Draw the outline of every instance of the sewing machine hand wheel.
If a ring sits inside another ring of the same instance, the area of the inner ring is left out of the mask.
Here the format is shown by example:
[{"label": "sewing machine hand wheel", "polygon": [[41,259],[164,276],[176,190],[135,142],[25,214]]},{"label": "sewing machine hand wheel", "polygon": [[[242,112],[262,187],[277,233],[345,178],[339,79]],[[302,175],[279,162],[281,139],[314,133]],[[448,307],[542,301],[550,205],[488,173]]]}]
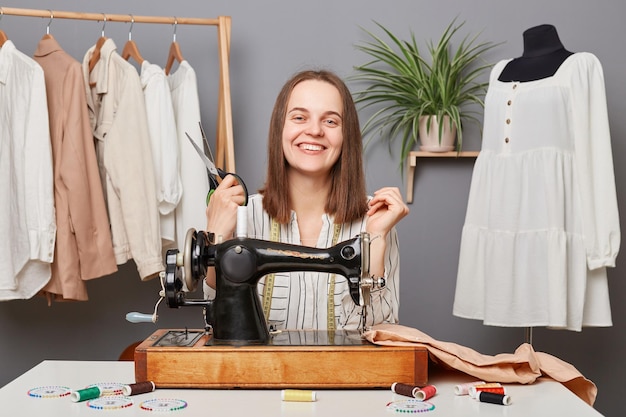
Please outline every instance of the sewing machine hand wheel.
[{"label": "sewing machine hand wheel", "polygon": [[206,265],[202,265],[199,258],[202,247],[208,246],[209,242],[205,233],[198,234],[196,230],[192,228],[187,231],[182,255],[183,257],[182,262],[184,282],[189,292],[195,291],[198,281],[202,280],[206,275]]},{"label": "sewing machine hand wheel", "polygon": [[195,229],[191,228],[187,232],[182,253],[175,249],[169,249],[166,254],[165,289],[165,298],[169,307],[174,308],[189,305],[207,305],[206,300],[185,300],[185,292],[192,292],[196,290],[198,284],[206,275],[206,270],[207,266],[201,259],[201,254],[209,245],[206,234],[202,232],[198,233]]}]

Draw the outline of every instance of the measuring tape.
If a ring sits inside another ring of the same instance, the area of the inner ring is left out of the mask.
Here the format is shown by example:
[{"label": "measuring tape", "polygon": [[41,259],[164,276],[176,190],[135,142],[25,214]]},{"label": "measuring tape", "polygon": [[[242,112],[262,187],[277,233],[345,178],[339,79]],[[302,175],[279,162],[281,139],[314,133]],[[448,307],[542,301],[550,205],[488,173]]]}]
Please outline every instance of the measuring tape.
[{"label": "measuring tape", "polygon": [[[273,291],[275,278],[275,274],[272,273],[265,276],[265,283],[263,295],[263,310],[266,322],[269,322],[269,316],[271,308],[271,304]],[[271,221],[270,240],[274,242],[278,242],[280,237],[280,225],[273,218]]]},{"label": "measuring tape", "polygon": [[[334,331],[336,328],[334,302],[335,282],[335,274],[331,274],[330,279],[327,298],[327,330]],[[270,312],[275,279],[275,274],[268,274],[265,278],[265,284],[263,294],[263,311],[267,322],[269,322],[269,318]],[[280,238],[280,224],[273,219],[271,220],[270,240],[274,242],[279,242]],[[342,225],[334,224],[332,246],[337,245]]]},{"label": "measuring tape", "polygon": [[[327,329],[333,331],[334,331],[336,327],[335,316],[334,304],[335,282],[335,274],[331,274],[327,298]],[[341,229],[341,226],[337,224],[334,224],[332,246],[337,245]]]}]

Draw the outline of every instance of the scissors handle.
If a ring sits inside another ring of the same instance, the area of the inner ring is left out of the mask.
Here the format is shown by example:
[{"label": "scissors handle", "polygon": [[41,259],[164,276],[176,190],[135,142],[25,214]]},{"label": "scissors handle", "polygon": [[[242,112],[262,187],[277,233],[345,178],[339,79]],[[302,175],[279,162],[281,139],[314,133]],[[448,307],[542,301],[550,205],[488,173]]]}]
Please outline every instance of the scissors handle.
[{"label": "scissors handle", "polygon": [[[237,180],[238,184],[242,186],[244,193],[244,201],[243,206],[247,206],[248,202],[248,196],[249,196],[247,188],[244,182],[240,176],[234,173],[225,172],[225,171],[217,167],[217,172],[221,179],[224,179],[226,176],[231,175]],[[212,185],[207,195],[206,199],[206,203],[208,206],[211,197],[217,187]]]}]

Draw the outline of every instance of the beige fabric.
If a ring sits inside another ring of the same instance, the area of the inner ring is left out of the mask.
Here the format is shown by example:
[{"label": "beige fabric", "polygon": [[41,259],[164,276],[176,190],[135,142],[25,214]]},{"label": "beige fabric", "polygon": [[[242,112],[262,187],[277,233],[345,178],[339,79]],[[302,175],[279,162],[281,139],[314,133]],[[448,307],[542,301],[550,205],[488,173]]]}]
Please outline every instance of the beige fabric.
[{"label": "beige fabric", "polygon": [[44,37],[38,45],[34,58],[43,68],[45,78],[54,169],[54,184],[57,232],[54,260],[52,267],[52,277],[42,291],[52,299],[86,301],[88,297],[85,281],[115,273],[117,269],[107,215],[87,109],[81,64],[63,50],[53,37]]},{"label": "beige fabric", "polygon": [[117,53],[115,43],[109,37],[100,48],[100,57],[93,70],[89,72],[89,62],[95,51],[95,46],[91,47],[84,56],[82,67],[90,122],[96,145],[96,155],[100,169],[100,177],[108,212],[116,264],[121,265],[133,258],[142,281],[154,278],[164,269],[161,249],[160,224],[155,187],[154,171],[144,96],[137,70]]},{"label": "beige fabric", "polygon": [[597,387],[593,382],[587,379],[572,365],[546,353],[540,352],[535,352],[531,345],[526,343],[519,346],[513,354],[504,353],[493,356],[483,355],[469,348],[454,343],[439,341],[416,329],[400,325],[390,324],[381,324],[375,326],[364,334],[367,340],[375,344],[384,345],[411,345],[418,344],[426,347],[432,360],[486,381],[529,384],[535,382],[540,376],[546,376],[564,384],[571,391],[590,405],[594,404],[597,393]]}]

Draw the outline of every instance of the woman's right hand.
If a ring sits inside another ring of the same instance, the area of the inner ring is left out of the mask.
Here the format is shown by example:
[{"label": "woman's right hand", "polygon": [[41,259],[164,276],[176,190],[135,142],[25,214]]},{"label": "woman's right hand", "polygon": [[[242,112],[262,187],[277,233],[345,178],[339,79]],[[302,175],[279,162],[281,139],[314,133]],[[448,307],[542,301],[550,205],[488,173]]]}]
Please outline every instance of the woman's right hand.
[{"label": "woman's right hand", "polygon": [[209,203],[206,209],[207,225],[207,231],[214,233],[217,240],[221,236],[223,240],[230,239],[235,231],[237,218],[237,207],[244,203],[245,197],[244,190],[242,186],[238,184],[236,178],[231,175],[227,175],[221,182],[212,194],[209,200]]}]

